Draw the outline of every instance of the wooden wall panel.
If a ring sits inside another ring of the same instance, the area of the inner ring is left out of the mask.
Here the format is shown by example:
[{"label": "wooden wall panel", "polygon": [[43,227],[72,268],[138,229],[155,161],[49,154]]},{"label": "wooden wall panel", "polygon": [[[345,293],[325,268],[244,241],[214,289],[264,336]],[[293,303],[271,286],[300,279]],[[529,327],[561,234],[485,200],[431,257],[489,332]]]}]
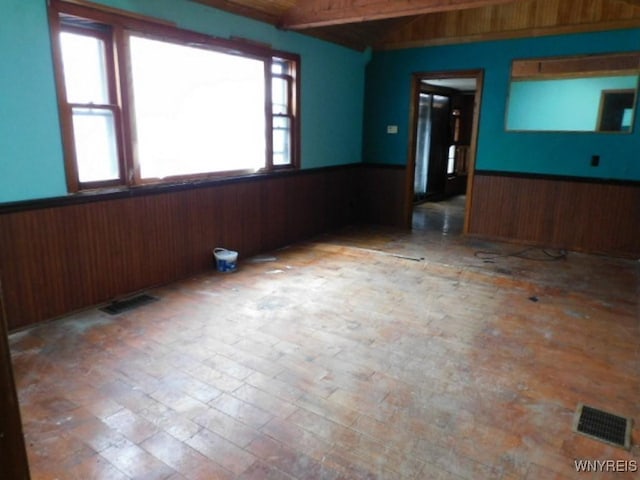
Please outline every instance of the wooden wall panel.
[{"label": "wooden wall panel", "polygon": [[360,165],[347,166],[215,184],[204,187],[152,193],[122,198],[30,208],[22,210],[0,210],[0,278],[4,287],[8,327],[13,329],[58,316],[204,271],[213,267],[212,248],[222,246],[240,251],[241,258],[282,246],[353,221],[355,216],[348,213],[359,190]]},{"label": "wooden wall panel", "polygon": [[413,21],[389,31],[386,36],[381,36],[374,48],[379,49],[389,49],[499,39],[594,31],[636,27],[640,25],[640,7],[620,0],[523,0],[515,2],[471,9],[443,12],[419,16]]},{"label": "wooden wall panel", "polygon": [[359,203],[359,218],[361,222],[371,224],[391,225],[406,228],[406,201],[407,197],[406,190],[406,166],[379,165],[369,164],[361,171]]},{"label": "wooden wall panel", "polygon": [[[217,184],[201,187],[79,203],[48,204],[41,206],[0,210],[0,278],[3,288],[7,324],[13,329],[102,303],[117,297],[193,275],[213,268],[212,248],[222,246],[238,250],[242,258],[283,246],[344,225],[358,222],[406,227],[406,170],[403,166],[353,165],[343,167]],[[636,257],[640,255],[640,185],[620,184],[476,172],[471,204],[469,233],[478,236],[584,251]]]},{"label": "wooden wall panel", "polygon": [[640,256],[640,184],[606,183],[566,179],[483,174],[476,172],[471,205],[469,234],[580,251],[635,257]]}]

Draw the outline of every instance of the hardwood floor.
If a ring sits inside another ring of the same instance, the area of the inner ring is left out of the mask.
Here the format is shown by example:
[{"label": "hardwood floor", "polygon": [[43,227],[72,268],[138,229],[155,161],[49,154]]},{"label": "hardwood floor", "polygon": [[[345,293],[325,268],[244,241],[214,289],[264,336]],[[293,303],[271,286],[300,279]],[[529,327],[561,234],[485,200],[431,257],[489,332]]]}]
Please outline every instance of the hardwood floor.
[{"label": "hardwood floor", "polygon": [[[161,300],[115,316],[90,310],[11,334],[10,342],[33,479],[505,479],[638,478],[640,394],[640,264],[635,261],[534,249],[461,237],[463,201],[417,206],[413,232],[377,227],[352,227],[258,257],[242,258],[236,274],[211,273],[149,291]],[[635,419],[630,452],[572,432],[572,418],[579,402]],[[615,460],[619,472],[577,473],[576,460]]]}]

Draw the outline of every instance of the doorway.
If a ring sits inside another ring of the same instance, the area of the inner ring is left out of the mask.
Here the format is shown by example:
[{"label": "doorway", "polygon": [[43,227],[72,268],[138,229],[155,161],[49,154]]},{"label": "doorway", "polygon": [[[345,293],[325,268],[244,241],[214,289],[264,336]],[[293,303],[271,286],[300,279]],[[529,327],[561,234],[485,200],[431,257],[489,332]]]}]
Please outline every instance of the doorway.
[{"label": "doorway", "polygon": [[483,74],[481,70],[454,72],[426,73],[415,74],[413,81],[411,141],[408,165],[407,198],[407,219],[410,226],[414,206],[426,202],[434,202],[457,196],[465,196],[465,212],[464,233],[467,229],[477,141],[477,135]]},{"label": "doorway", "polygon": [[414,175],[414,192],[413,199],[414,203],[423,201],[430,197],[444,192],[446,187],[446,176],[447,146],[450,142],[451,135],[449,121],[451,109],[451,98],[445,92],[425,91],[419,92],[416,143],[416,149]]}]

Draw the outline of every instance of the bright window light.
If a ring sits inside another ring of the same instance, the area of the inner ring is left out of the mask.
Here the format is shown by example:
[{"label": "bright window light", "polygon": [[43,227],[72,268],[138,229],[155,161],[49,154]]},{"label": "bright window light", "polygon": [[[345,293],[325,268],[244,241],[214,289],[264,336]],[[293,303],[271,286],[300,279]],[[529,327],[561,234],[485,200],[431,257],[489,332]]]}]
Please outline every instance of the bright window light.
[{"label": "bright window light", "polygon": [[104,109],[74,108],[73,115],[74,137],[79,179],[82,182],[90,182],[117,179],[119,175],[118,157],[116,143],[115,124],[112,112]]},{"label": "bright window light", "polygon": [[67,101],[71,103],[83,103],[108,104],[109,100],[107,82],[104,40],[95,37],[67,32],[62,32],[60,36],[66,89]]},{"label": "bright window light", "polygon": [[130,41],[133,95],[138,161],[142,178],[157,178],[211,172],[237,170],[257,170],[264,167],[266,163],[264,61],[214,51],[203,48],[175,44],[131,35]]},{"label": "bright window light", "polygon": [[221,177],[243,176],[249,173],[272,174],[278,171],[299,168],[300,137],[299,102],[299,55],[233,40],[228,41],[148,20],[135,20],[96,8],[95,15],[87,10],[87,16],[80,16],[72,1],[50,0],[52,11],[57,14],[57,20],[52,18],[52,31],[60,34],[52,38],[56,78],[60,87],[60,113],[68,188],[70,192],[144,185],[217,181]]},{"label": "bright window light", "polygon": [[79,182],[94,182],[114,180],[119,178],[117,139],[114,114],[110,103],[106,66],[105,43],[102,38],[93,34],[80,34],[62,31],[60,38],[67,100],[72,107],[72,117],[76,160]]}]

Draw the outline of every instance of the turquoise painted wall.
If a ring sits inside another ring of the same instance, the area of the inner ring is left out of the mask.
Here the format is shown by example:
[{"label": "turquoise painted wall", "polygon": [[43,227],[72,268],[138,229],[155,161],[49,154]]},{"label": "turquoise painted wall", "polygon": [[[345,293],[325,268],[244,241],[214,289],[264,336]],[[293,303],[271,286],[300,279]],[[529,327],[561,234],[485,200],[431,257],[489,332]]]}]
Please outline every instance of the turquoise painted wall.
[{"label": "turquoise painted wall", "polygon": [[[511,65],[512,59],[640,50],[640,28],[618,31],[475,43],[374,53],[367,70],[363,156],[364,162],[406,164],[408,158],[409,114],[412,76],[413,72],[435,72],[474,69],[483,69],[485,73],[479,131],[476,169],[614,179],[640,180],[640,128],[637,110],[634,132],[629,134],[526,132],[507,132],[504,127]],[[600,167],[590,167],[590,161],[593,154],[601,155]],[[391,135],[386,133],[386,125],[399,125],[399,134]]]},{"label": "turquoise painted wall", "polygon": [[508,130],[557,131],[593,131],[597,129],[599,111],[602,92],[606,90],[636,89],[638,85],[638,76],[606,76],[600,77],[514,81],[510,86],[506,125]]},{"label": "turquoise painted wall", "polygon": [[45,197],[65,194],[66,189],[56,96],[53,74],[45,1],[27,0],[2,0],[0,7],[0,202],[36,197]]},{"label": "turquoise painted wall", "polygon": [[[302,131],[302,169],[360,162],[362,150],[362,116],[364,97],[364,74],[369,55],[291,32],[282,31],[263,23],[236,16],[185,0],[97,0],[106,5],[175,22],[180,27],[225,38],[236,36],[271,44],[274,48],[300,54],[302,70],[301,113]],[[0,10],[0,203],[67,195],[65,177],[45,0],[1,0]]]}]

